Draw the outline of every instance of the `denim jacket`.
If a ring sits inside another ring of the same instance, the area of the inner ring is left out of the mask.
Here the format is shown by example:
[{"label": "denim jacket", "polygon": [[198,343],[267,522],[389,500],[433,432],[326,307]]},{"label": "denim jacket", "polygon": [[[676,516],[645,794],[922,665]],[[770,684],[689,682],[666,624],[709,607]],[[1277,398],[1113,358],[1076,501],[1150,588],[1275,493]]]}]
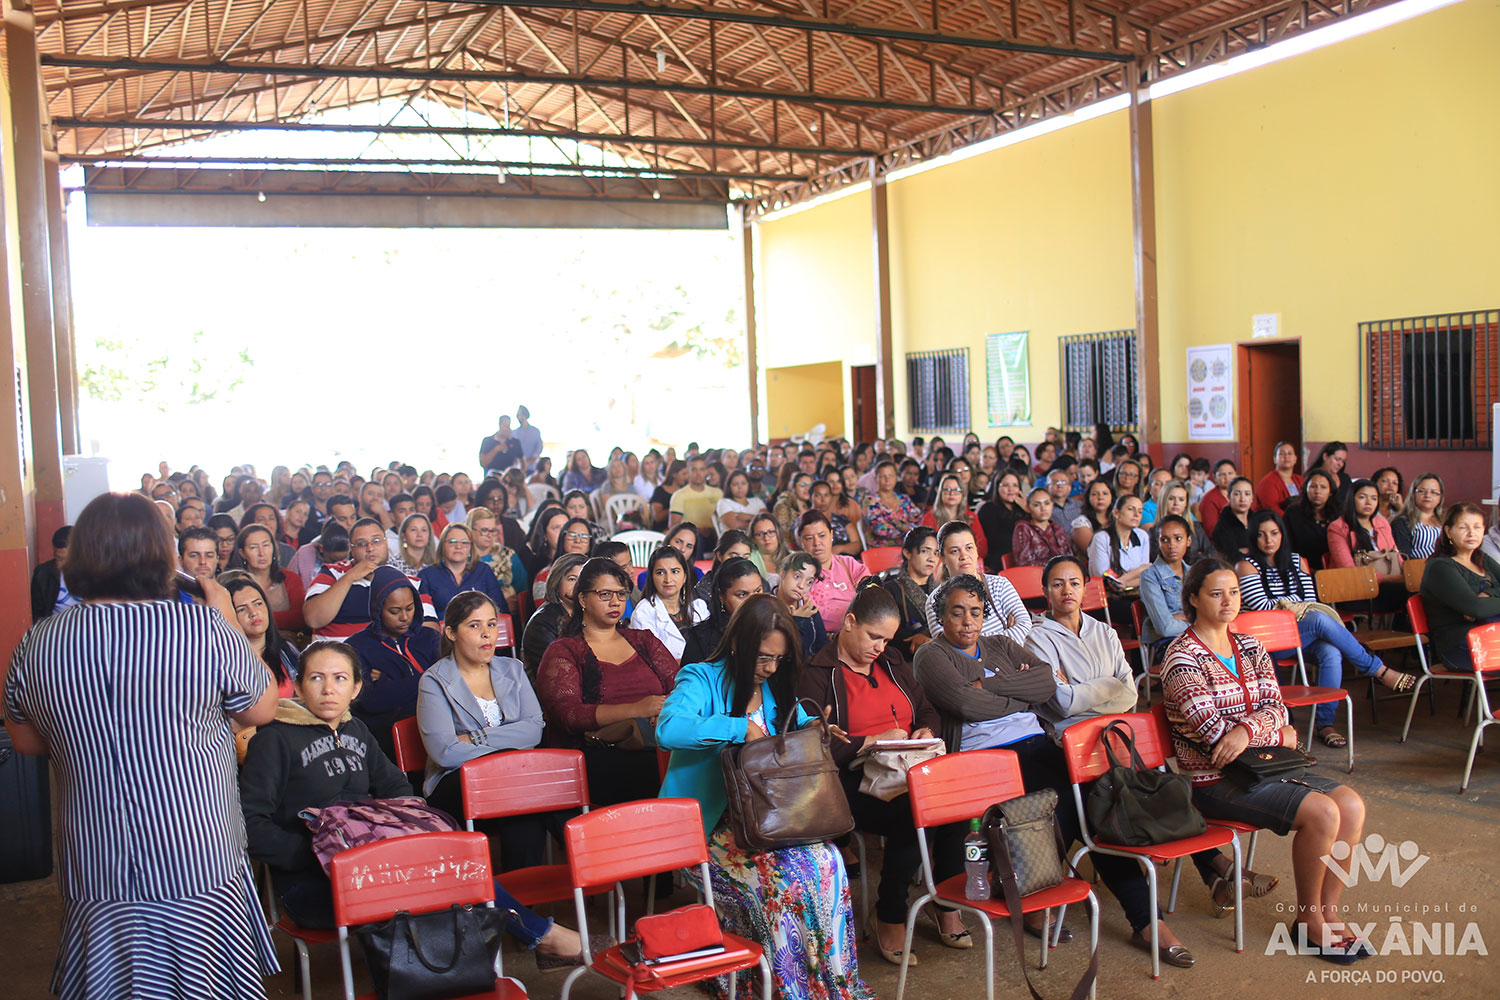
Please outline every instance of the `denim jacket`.
[{"label": "denim jacket", "polygon": [[1142,642],[1153,643],[1173,638],[1188,628],[1188,622],[1173,617],[1182,611],[1182,578],[1176,575],[1163,560],[1158,559],[1143,571],[1140,583],[1140,595],[1148,613],[1143,628]]}]

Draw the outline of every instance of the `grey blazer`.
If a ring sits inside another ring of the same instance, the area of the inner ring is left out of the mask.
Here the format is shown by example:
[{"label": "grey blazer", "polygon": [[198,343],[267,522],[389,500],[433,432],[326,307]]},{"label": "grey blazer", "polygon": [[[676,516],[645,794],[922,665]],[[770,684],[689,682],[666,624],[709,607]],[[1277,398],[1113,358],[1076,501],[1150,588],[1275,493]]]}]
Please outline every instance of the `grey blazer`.
[{"label": "grey blazer", "polygon": [[[479,703],[462,678],[454,658],[450,655],[427,668],[419,682],[416,715],[428,758],[423,787],[424,795],[430,795],[442,778],[469,760],[500,750],[534,748],[541,740],[544,722],[542,709],[519,659],[495,656],[490,663],[491,680],[502,715],[501,725],[489,726]],[[457,738],[460,733],[476,733],[473,744]]]}]

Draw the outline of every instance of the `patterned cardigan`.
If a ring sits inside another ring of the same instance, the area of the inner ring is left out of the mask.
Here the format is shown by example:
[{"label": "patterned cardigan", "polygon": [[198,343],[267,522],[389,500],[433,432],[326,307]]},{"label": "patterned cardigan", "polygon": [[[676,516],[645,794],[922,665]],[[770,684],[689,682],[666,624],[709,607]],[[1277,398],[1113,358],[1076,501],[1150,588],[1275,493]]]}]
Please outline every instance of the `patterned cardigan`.
[{"label": "patterned cardigan", "polygon": [[1260,642],[1251,636],[1230,633],[1231,641],[1237,646],[1240,677],[1236,678],[1190,628],[1175,638],[1168,648],[1162,672],[1167,717],[1179,768],[1195,784],[1213,784],[1222,776],[1211,764],[1212,747],[1235,725],[1245,726],[1251,735],[1249,746],[1278,746],[1282,727],[1288,725],[1288,716],[1272,661]]}]

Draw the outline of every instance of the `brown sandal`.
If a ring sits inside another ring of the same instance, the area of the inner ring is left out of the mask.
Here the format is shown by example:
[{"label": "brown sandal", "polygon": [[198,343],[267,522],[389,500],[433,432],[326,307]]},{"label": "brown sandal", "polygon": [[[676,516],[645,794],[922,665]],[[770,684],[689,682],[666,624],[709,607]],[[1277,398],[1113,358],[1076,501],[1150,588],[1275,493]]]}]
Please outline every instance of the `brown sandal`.
[{"label": "brown sandal", "polygon": [[1325,745],[1331,748],[1338,749],[1343,748],[1347,746],[1347,740],[1332,726],[1322,728],[1317,732],[1317,736]]}]

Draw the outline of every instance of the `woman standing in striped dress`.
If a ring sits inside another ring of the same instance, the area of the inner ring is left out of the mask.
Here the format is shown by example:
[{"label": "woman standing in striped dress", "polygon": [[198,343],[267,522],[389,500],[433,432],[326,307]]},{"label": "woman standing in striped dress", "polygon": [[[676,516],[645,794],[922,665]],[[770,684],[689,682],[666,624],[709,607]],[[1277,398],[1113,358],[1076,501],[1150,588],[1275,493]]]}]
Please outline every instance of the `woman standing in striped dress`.
[{"label": "woman standing in striped dress", "polygon": [[222,588],[209,579],[202,582],[213,608],[176,600],[176,558],[169,532],[150,500],[137,494],[106,494],[89,503],[73,527],[68,556],[68,587],[83,603],[41,621],[27,633],[13,655],[5,684],[5,720],[17,750],[52,756],[60,795],[59,885],[65,918],[50,991],[66,999],[115,1000],[154,997],[264,998],[262,978],[278,969],[245,854],[245,829],[238,799],[230,721],[259,726],[273,720],[277,692],[267,669],[233,625],[233,610]]}]

